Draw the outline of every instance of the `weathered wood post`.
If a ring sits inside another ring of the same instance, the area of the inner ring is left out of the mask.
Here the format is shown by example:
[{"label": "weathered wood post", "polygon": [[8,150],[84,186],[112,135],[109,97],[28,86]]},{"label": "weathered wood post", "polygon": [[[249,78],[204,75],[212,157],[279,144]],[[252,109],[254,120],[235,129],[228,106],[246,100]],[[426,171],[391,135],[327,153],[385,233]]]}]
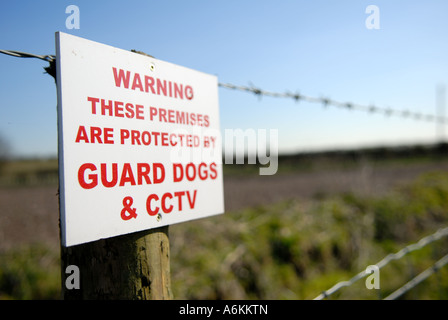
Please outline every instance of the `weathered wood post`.
[{"label": "weathered wood post", "polygon": [[[170,278],[170,255],[168,226],[159,228],[96,241],[71,247],[61,246],[61,267],[62,291],[64,299],[130,299],[153,300],[163,300],[172,298]],[[80,289],[67,289],[65,282],[68,276],[65,269],[72,264],[78,267],[80,272]]]},{"label": "weathered wood post", "polygon": [[[61,265],[62,299],[119,299],[142,300],[163,300],[172,299],[170,275],[170,259],[169,226],[153,229],[100,240],[70,247],[61,246]],[[66,284],[66,279],[70,275],[66,273],[67,267],[73,265],[78,267],[80,279],[79,289],[73,288],[69,289]],[[51,76],[56,77],[54,61],[46,70]],[[137,53],[147,55],[141,52],[132,50]]]}]

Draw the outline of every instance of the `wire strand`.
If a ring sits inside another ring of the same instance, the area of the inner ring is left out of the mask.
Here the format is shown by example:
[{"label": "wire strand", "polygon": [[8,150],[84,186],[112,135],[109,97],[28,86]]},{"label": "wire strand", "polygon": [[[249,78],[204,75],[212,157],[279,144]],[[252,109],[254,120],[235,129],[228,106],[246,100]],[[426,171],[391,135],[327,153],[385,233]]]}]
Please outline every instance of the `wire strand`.
[{"label": "wire strand", "polygon": [[27,58],[36,58],[49,62],[51,62],[55,60],[55,56],[53,55],[39,55],[28,53],[18,51],[8,50],[1,50],[0,48],[0,53],[16,57]]},{"label": "wire strand", "polygon": [[[277,98],[290,98],[297,102],[301,100],[313,103],[319,103],[326,107],[330,105],[333,106],[353,110],[357,110],[372,113],[380,113],[386,116],[395,116],[405,118],[413,118],[414,120],[418,120],[444,123],[448,123],[448,118],[429,114],[424,114],[407,110],[401,110],[390,108],[383,108],[371,105],[369,106],[348,102],[341,102],[323,97],[313,97],[297,93],[285,92],[274,92],[261,89],[252,85],[249,87],[236,85],[229,83],[218,83],[218,86],[224,88],[252,93],[259,97],[266,96]],[[39,55],[12,50],[0,50],[0,53],[16,57],[27,58],[37,58],[49,62],[52,66],[56,58],[54,55]],[[54,77],[53,72],[48,72]]]},{"label": "wire strand", "polygon": [[228,89],[253,93],[259,97],[264,96],[268,96],[278,98],[289,98],[294,100],[297,102],[301,100],[308,102],[321,104],[326,107],[329,106],[333,106],[353,110],[355,110],[372,113],[379,113],[388,116],[392,116],[406,118],[411,118],[415,120],[428,121],[434,122],[435,121],[442,123],[448,124],[448,118],[429,114],[424,114],[417,112],[412,112],[408,110],[403,110],[391,108],[383,108],[372,105],[364,105],[348,102],[342,102],[323,97],[314,97],[301,94],[286,92],[283,93],[279,92],[273,92],[260,89],[253,86],[249,87],[236,85],[228,83],[217,83],[220,87]]},{"label": "wire strand", "polygon": [[[436,232],[430,235],[423,238],[416,243],[407,246],[394,254],[390,254],[381,260],[375,265],[380,269],[385,266],[392,261],[400,259],[404,256],[409,253],[420,249],[431,243],[440,239],[448,235],[448,227],[446,227],[436,231]],[[368,275],[368,274],[365,270],[360,272],[353,277],[347,281],[342,281],[336,284],[328,290],[324,291],[313,300],[321,300],[326,298],[333,294],[342,288],[350,286],[354,284],[354,283]]]},{"label": "wire strand", "polygon": [[418,275],[384,299],[385,300],[394,300],[400,297],[407,292],[415,287],[434,273],[436,272],[448,263],[448,254],[439,260],[432,266],[427,269]]}]

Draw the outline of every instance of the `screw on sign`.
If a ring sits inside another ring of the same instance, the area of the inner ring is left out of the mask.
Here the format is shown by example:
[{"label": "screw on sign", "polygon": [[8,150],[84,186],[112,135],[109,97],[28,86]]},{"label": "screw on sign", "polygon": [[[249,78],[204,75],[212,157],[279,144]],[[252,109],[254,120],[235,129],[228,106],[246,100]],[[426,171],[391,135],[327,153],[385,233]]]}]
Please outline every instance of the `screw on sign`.
[{"label": "screw on sign", "polygon": [[[188,191],[180,191],[172,193],[169,192],[165,193],[160,197],[156,194],[150,194],[147,198],[146,205],[147,213],[151,216],[157,216],[157,221],[161,221],[161,214],[158,212],[161,211],[166,214],[171,213],[175,207],[175,204],[178,212],[183,211],[183,202],[185,202],[181,200],[187,199],[188,203],[190,209],[194,209],[197,195],[197,190],[194,190],[192,194]],[[123,199],[123,208],[120,214],[121,218],[126,221],[133,218],[137,218],[137,209],[132,207],[133,203],[133,197],[128,196]]]}]

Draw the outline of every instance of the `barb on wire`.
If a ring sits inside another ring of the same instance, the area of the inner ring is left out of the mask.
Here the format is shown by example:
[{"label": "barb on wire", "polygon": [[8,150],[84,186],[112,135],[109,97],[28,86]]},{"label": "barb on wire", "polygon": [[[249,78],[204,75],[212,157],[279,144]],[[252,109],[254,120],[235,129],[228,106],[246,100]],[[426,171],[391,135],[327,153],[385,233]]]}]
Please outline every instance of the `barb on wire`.
[{"label": "barb on wire", "polygon": [[269,96],[277,98],[290,98],[296,101],[303,100],[312,103],[318,103],[326,107],[330,105],[351,110],[366,111],[366,112],[383,114],[386,116],[395,116],[405,118],[411,118],[415,120],[420,120],[435,121],[448,124],[448,118],[435,116],[430,114],[425,115],[418,112],[412,112],[408,110],[401,110],[389,108],[390,107],[384,108],[373,106],[368,106],[347,102],[339,102],[328,98],[320,97],[321,98],[308,96],[301,94],[295,94],[288,92],[280,93],[282,92],[274,92],[263,90],[259,88],[235,85],[230,83],[219,83],[218,86],[229,89],[250,92],[260,97],[263,96]]},{"label": "barb on wire", "polygon": [[[433,242],[438,240],[448,235],[448,227],[446,227],[436,231],[436,232],[430,235],[423,238],[416,243],[409,245],[397,252],[393,254],[389,254],[375,265],[380,269],[385,266],[392,261],[400,259],[407,254],[416,250],[418,250]],[[360,272],[353,277],[347,281],[342,281],[338,283],[329,289],[323,292],[313,300],[320,300],[324,299],[338,291],[341,288],[350,286],[359,280],[363,278],[369,274],[365,270]]]},{"label": "barb on wire", "polygon": [[43,60],[49,62],[49,66],[45,67],[44,66],[44,70],[56,80],[56,56],[52,55],[39,55],[28,53],[18,51],[8,50],[1,50],[0,48],[0,53],[16,57],[25,58],[35,58]]}]

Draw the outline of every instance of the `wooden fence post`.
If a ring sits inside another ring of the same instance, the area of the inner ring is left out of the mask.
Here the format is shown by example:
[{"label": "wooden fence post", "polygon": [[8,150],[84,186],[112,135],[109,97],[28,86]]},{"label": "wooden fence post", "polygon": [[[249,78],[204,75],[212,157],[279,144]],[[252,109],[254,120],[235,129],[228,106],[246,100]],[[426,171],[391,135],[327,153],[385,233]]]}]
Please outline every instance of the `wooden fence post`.
[{"label": "wooden fence post", "polygon": [[[61,247],[61,272],[63,299],[130,299],[153,300],[163,300],[172,298],[170,278],[170,255],[168,226],[110,238],[70,247]],[[68,276],[65,270],[70,264],[79,267],[80,277],[80,289],[67,289],[65,282]]]},{"label": "wooden fence post", "polygon": [[[67,299],[114,299],[163,300],[172,299],[170,272],[169,226],[153,229],[95,241],[70,247],[61,246],[61,266],[62,298]],[[66,267],[73,265],[79,268],[80,284],[79,290],[75,288],[69,289],[66,285],[66,279],[70,276],[66,272]],[[55,63],[45,70],[55,77]],[[131,50],[136,53],[151,56],[139,51]]]}]

